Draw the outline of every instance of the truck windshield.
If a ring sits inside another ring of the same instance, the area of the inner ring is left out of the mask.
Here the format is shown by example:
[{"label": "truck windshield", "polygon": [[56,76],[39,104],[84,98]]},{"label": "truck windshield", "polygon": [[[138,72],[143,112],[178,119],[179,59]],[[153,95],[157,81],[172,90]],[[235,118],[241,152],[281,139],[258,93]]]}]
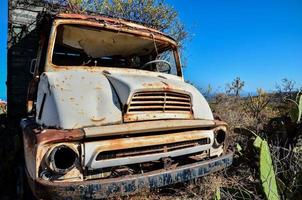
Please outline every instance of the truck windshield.
[{"label": "truck windshield", "polygon": [[130,68],[162,72],[172,74],[177,74],[175,55],[171,45],[167,42],[157,41],[128,33],[117,32],[80,25],[72,25],[67,24],[58,26],[53,54],[52,63],[58,66],[83,66],[106,67]]}]

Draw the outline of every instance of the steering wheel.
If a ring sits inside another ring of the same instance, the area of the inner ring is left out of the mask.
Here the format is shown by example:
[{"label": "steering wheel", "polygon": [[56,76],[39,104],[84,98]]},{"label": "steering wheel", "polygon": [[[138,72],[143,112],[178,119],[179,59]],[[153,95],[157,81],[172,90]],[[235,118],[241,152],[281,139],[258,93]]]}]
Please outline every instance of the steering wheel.
[{"label": "steering wheel", "polygon": [[144,69],[148,66],[152,64],[159,63],[163,63],[167,65],[168,67],[168,69],[163,71],[161,71],[159,70],[157,64],[156,67],[157,72],[166,72],[164,71],[170,72],[171,70],[171,63],[165,60],[152,60],[154,61],[150,61],[146,63],[142,66],[142,69]]}]

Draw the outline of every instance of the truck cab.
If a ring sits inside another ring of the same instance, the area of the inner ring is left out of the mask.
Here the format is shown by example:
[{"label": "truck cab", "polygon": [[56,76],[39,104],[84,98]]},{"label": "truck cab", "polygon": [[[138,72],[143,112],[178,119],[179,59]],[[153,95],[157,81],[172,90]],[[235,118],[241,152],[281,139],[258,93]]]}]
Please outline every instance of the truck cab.
[{"label": "truck cab", "polygon": [[184,81],[177,43],[174,39],[156,30],[125,20],[93,15],[73,14],[62,14],[40,16],[39,24],[40,28],[38,47],[34,58],[30,62],[29,69],[32,79],[27,83],[26,114],[21,121],[24,148],[26,173],[33,193],[39,198],[54,199],[72,198],[73,199],[104,198],[116,195],[124,195],[137,192],[144,188],[155,188],[193,179],[203,176],[231,165],[233,156],[227,145],[227,124],[214,118],[208,103],[197,89]]}]

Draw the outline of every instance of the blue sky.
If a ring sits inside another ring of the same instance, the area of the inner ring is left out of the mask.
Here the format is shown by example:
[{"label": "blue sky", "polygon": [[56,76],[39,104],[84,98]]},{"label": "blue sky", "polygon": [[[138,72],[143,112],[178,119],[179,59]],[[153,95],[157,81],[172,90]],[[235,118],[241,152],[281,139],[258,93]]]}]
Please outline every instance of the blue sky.
[{"label": "blue sky", "polygon": [[172,0],[167,0],[179,13],[181,21],[183,21],[191,35],[191,39],[186,44],[186,49],[184,53],[187,59],[187,67],[185,70],[185,78],[200,86],[204,87],[210,84],[215,88],[219,88],[224,89],[227,82],[231,82],[237,75],[246,82],[245,92],[253,92],[257,88],[262,88],[267,90],[271,90],[275,89],[275,84],[285,77],[296,81],[298,85],[302,87],[302,0],[217,0],[213,1],[199,0],[192,1]]},{"label": "blue sky", "polygon": [[6,99],[6,87],[5,83],[6,79],[6,55],[7,49],[6,51],[7,32],[7,11],[7,0],[3,0],[1,1],[0,2],[0,99]]},{"label": "blue sky", "polygon": [[[267,90],[273,90],[277,82],[286,77],[296,81],[298,86],[302,86],[302,0],[296,0],[217,0],[213,1],[203,0],[194,0],[190,1],[178,0],[167,0],[167,2],[179,12],[180,18],[186,26],[190,34],[190,38],[186,43],[186,49],[183,53],[186,58],[185,78],[198,86],[205,87],[210,83],[214,89],[224,89],[226,83],[231,82],[235,77],[239,76],[246,83],[245,92],[252,92],[261,87]],[[5,84],[6,74],[6,49],[7,5],[6,0],[2,0],[0,4],[0,21],[1,25],[0,36],[0,98],[5,98],[6,94]]]}]

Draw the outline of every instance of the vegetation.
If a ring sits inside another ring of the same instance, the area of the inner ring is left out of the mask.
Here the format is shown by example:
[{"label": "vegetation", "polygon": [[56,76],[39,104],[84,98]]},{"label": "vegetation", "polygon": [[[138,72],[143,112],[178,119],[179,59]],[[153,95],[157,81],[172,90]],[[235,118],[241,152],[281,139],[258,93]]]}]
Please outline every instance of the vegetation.
[{"label": "vegetation", "polygon": [[260,178],[262,186],[263,192],[264,192],[267,199],[272,200],[279,199],[275,174],[271,156],[269,148],[267,141],[258,136],[257,136],[253,144],[255,148],[259,151],[260,151],[259,162],[259,168]]},{"label": "vegetation", "polygon": [[0,115],[6,113],[6,103],[1,101],[0,99]]},{"label": "vegetation", "polygon": [[[162,188],[149,192],[144,192],[138,195],[128,197],[132,199],[218,199],[293,199],[298,196],[302,196],[302,127],[301,123],[302,103],[302,96],[299,92],[294,81],[285,78],[277,85],[275,93],[268,93],[261,89],[257,89],[257,94],[246,97],[239,97],[245,85],[244,81],[237,76],[227,87],[225,92],[213,94],[213,88],[209,85],[203,92],[208,99],[216,117],[226,121],[229,125],[229,141],[237,148],[233,165],[229,168],[222,172],[218,172],[191,182]],[[187,35],[183,25],[179,20],[177,12],[171,7],[166,4],[164,0],[56,0],[61,5],[66,5],[66,12],[77,12],[81,13],[93,11],[120,18],[130,19],[162,31],[173,36],[181,44]],[[10,180],[23,169],[15,160],[22,160],[22,152],[19,137],[11,138],[12,133],[8,132],[5,126],[5,107],[0,107],[0,113],[4,113],[0,117],[0,142],[1,140],[0,157],[7,157],[7,151],[11,155],[0,165],[0,186],[3,190],[3,194],[10,194],[16,189],[12,187],[21,185],[15,180]],[[13,0],[11,6],[17,5],[21,2],[42,2],[38,0]]]},{"label": "vegetation", "polygon": [[[299,119],[301,108],[302,96],[297,89],[291,90],[292,94],[288,92],[281,92],[277,87],[275,92],[271,93],[267,93],[262,89],[258,89],[256,95],[249,95],[246,97],[237,97],[232,93],[220,93],[214,94],[211,86],[205,88],[200,90],[210,98],[209,101],[212,109],[216,117],[226,121],[229,125],[229,135],[230,143],[236,148],[234,159],[234,164],[223,172],[218,172],[191,182],[172,186],[154,191],[141,193],[140,196],[131,196],[130,199],[211,199],[219,200],[222,199],[266,199],[270,200],[281,199],[295,199],[302,194],[302,137],[301,118]],[[283,87],[281,91],[287,91]],[[292,96],[293,100],[287,100]],[[283,83],[285,79],[280,81]]]},{"label": "vegetation", "polygon": [[66,12],[72,12],[83,13],[92,11],[108,16],[130,20],[131,20],[136,22],[161,31],[171,36],[182,45],[184,40],[188,35],[182,22],[178,19],[178,14],[175,9],[167,4],[165,0],[60,0],[59,3],[66,6]]},{"label": "vegetation", "polygon": [[[212,109],[215,111],[216,116],[228,122],[230,129],[230,136],[232,143],[237,149],[233,166],[222,173],[214,174],[209,177],[203,178],[207,180],[206,184],[213,184],[216,186],[212,190],[212,196],[217,195],[217,179],[220,180],[220,193],[221,199],[292,199],[301,196],[302,186],[302,129],[301,125],[302,105],[302,95],[295,86],[295,82],[284,78],[274,93],[267,94],[263,89],[258,89],[255,96],[249,95],[246,97],[236,97],[236,93],[218,94],[208,96],[215,96],[210,100]],[[241,78],[237,78],[233,81],[232,86],[241,85],[240,89],[243,90],[244,84],[239,84]],[[202,194],[206,188],[202,188],[199,193]],[[204,198],[209,199],[211,195]],[[252,149],[253,145],[257,149]]]},{"label": "vegetation", "polygon": [[237,97],[239,97],[240,93],[243,88],[245,84],[246,83],[239,78],[241,77],[236,77],[231,84],[227,84],[227,88],[226,93],[228,94],[232,94],[232,93]]},{"label": "vegetation", "polygon": [[[302,195],[302,128],[301,124],[302,98],[302,94],[298,90],[292,91],[295,98],[291,99],[288,93],[280,93],[278,90],[274,93],[266,93],[263,89],[258,89],[257,95],[253,96],[244,97],[229,95],[225,93],[215,94],[210,94],[210,105],[215,113],[216,117],[226,121],[229,125],[229,136],[230,142],[236,149],[233,165],[224,171],[215,173],[188,183],[184,183],[162,188],[152,191],[146,191],[137,195],[128,197],[128,199],[214,199],[266,199],[270,200],[281,199],[293,199]],[[4,148],[0,148],[0,154],[3,158],[7,153],[7,148],[12,155],[17,155],[22,160],[19,148],[21,142],[16,138],[12,140],[8,135],[4,123],[3,118],[1,118],[0,137]],[[11,158],[1,165],[1,169],[11,173],[5,174],[1,173],[1,188],[12,187],[21,183],[13,182],[7,178],[20,171],[22,167],[15,163],[16,158]],[[8,170],[12,166],[18,166],[15,171]],[[213,89],[210,87],[204,91],[210,93]]]}]

